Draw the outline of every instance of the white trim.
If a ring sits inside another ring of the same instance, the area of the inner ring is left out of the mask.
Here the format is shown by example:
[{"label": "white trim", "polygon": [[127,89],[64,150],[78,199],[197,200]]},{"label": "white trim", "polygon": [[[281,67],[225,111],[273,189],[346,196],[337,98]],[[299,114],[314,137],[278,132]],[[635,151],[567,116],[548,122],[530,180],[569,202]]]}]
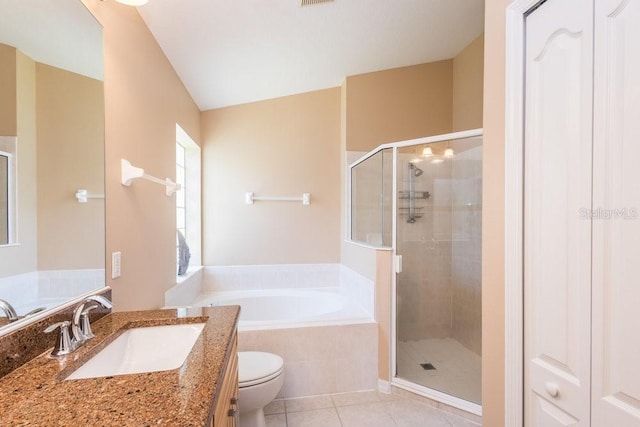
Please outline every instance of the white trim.
[{"label": "white trim", "polygon": [[[393,177],[392,181],[394,184],[393,190],[394,198],[393,204],[395,201],[397,189],[395,185],[396,179],[397,148],[440,142],[449,140],[470,138],[483,136],[483,129],[479,128],[470,130],[432,136],[403,141],[382,144],[378,146],[347,166],[345,173],[346,187],[346,198],[345,202],[347,209],[345,209],[345,241],[356,243],[351,239],[352,233],[351,225],[352,209],[351,201],[352,189],[352,182],[351,175],[353,168],[373,156],[386,149],[393,149]],[[365,246],[375,249],[384,249],[389,247]],[[392,248],[394,248],[395,235],[392,235]],[[395,203],[392,207],[394,213],[396,208]],[[395,222],[391,226],[395,231]]]},{"label": "white trim", "polygon": [[505,54],[505,243],[505,424],[511,427],[523,427],[524,397],[523,335],[524,330],[523,315],[523,221],[524,103],[525,15],[541,3],[541,0],[516,0],[506,9]]},{"label": "white trim", "polygon": [[[392,378],[391,384],[397,387],[427,398],[440,402],[444,404],[464,411],[475,415],[482,416],[482,407],[479,405],[457,397],[407,381],[400,378]],[[512,427],[510,424],[504,424],[510,427]]]},{"label": "white trim", "polygon": [[[389,377],[392,384],[396,374],[397,360],[396,356],[397,352],[397,300],[397,272],[398,262],[392,262],[391,296],[390,294],[391,308],[390,313],[391,317],[390,322],[390,338],[391,340],[389,360]],[[398,149],[394,146],[393,153],[393,157],[392,172],[393,176],[392,183],[392,190],[394,195],[392,203],[392,249],[392,260],[397,260],[397,217],[398,203],[396,195],[398,190],[397,177],[398,170],[397,166],[398,160]]]},{"label": "white trim", "polygon": [[382,393],[388,394],[392,394],[392,389],[391,384],[389,381],[378,379],[378,391]]},{"label": "white trim", "polygon": [[432,136],[403,141],[388,143],[383,144],[368,152],[363,156],[348,166],[352,168],[383,149],[392,148],[400,148],[417,145],[433,143],[456,139],[461,139],[473,137],[483,136],[483,129],[481,128],[476,129]]},{"label": "white trim", "polygon": [[[201,168],[202,156],[200,147],[187,133],[180,125],[176,123],[176,144],[184,148],[185,160],[184,166],[185,172],[185,187],[183,190],[185,194],[185,211],[186,215],[185,224],[185,237],[189,245],[191,255],[190,264],[194,266],[202,265],[202,206],[201,189],[202,173]],[[177,276],[177,268],[176,264],[176,278]]]},{"label": "white trim", "polygon": [[18,152],[17,137],[11,136],[0,136],[0,153],[7,158],[7,217],[8,239],[7,243],[0,245],[0,247],[4,247],[15,246],[19,244],[18,237],[18,212],[19,208],[18,203]]},{"label": "white trim", "polygon": [[378,246],[352,240],[348,239],[350,238],[344,238],[344,243],[350,244],[356,246],[362,247],[374,250],[388,251],[392,251],[394,247],[386,246]]}]

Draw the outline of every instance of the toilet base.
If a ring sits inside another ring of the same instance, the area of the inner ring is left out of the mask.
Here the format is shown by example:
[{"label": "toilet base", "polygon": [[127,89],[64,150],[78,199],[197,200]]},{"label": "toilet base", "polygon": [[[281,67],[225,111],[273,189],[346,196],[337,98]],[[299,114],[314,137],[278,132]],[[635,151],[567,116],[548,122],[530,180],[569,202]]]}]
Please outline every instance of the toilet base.
[{"label": "toilet base", "polygon": [[266,427],[266,421],[264,413],[262,406],[261,408],[246,412],[241,412],[239,415],[239,427]]}]

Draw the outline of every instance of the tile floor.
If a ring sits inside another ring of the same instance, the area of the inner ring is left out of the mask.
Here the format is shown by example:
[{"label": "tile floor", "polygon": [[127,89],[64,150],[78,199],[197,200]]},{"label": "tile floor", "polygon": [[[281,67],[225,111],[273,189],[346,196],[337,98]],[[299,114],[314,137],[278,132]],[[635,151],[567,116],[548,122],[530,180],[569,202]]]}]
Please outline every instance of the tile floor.
[{"label": "tile floor", "polygon": [[439,409],[430,404],[417,399],[398,394],[386,394],[375,391],[358,392],[335,394],[293,399],[275,400],[265,408],[267,427],[452,427],[474,427],[480,425],[454,414]]},{"label": "tile floor", "polygon": [[[429,339],[414,341],[398,342],[398,376],[418,384],[479,404],[481,400],[481,357],[465,347],[456,340],[449,338],[443,339]],[[421,367],[420,363],[432,363],[436,370],[426,370]]]}]

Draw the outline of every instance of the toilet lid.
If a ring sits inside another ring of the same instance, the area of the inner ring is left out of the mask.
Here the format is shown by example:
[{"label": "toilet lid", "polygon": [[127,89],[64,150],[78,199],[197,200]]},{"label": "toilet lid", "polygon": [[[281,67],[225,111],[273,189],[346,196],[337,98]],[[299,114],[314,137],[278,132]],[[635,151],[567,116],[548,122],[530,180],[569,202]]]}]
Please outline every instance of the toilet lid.
[{"label": "toilet lid", "polygon": [[279,356],[271,353],[251,351],[238,352],[238,364],[239,386],[246,387],[263,383],[272,379],[280,375],[283,369],[283,359]]}]

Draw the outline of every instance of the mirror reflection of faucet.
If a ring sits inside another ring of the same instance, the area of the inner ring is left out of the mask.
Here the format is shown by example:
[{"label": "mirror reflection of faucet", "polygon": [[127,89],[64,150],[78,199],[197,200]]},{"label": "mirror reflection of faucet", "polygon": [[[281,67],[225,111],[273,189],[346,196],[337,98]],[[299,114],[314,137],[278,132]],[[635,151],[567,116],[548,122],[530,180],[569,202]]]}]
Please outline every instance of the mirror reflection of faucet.
[{"label": "mirror reflection of faucet", "polygon": [[5,314],[9,323],[16,321],[19,318],[14,308],[6,301],[2,299],[0,299],[0,310],[2,310]]},{"label": "mirror reflection of faucet", "polygon": [[46,310],[46,307],[39,307],[30,311],[22,316],[18,315],[17,312],[11,304],[7,300],[0,299],[0,308],[5,314],[8,324],[24,318],[31,316],[40,312]]}]

